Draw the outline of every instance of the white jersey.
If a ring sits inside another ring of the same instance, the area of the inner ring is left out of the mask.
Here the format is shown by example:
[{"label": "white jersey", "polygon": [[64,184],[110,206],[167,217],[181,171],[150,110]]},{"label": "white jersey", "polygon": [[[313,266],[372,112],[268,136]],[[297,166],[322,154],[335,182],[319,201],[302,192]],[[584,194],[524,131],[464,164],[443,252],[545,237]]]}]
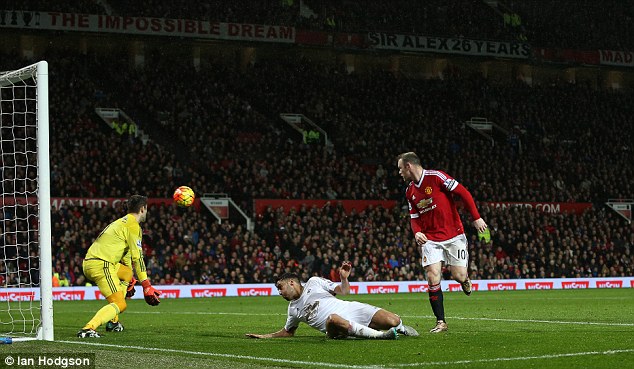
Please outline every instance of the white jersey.
[{"label": "white jersey", "polygon": [[303,287],[303,292],[299,298],[289,303],[287,321],[285,325],[285,330],[288,331],[298,327],[299,323],[303,322],[325,334],[326,332],[326,321],[331,314],[336,314],[341,316],[345,319],[353,321],[365,325],[369,325],[373,316],[379,308],[366,304],[341,300],[334,296],[336,288],[338,284],[329,280],[318,277],[311,277]]}]

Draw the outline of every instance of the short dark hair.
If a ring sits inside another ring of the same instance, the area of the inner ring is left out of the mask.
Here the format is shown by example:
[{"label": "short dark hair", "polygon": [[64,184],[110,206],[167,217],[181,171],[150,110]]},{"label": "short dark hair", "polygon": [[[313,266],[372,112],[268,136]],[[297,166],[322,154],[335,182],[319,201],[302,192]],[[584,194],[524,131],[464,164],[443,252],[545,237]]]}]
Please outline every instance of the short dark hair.
[{"label": "short dark hair", "polygon": [[140,212],[142,207],[147,205],[147,197],[142,195],[132,195],[130,198],[123,203],[124,210],[129,213],[138,213]]},{"label": "short dark hair", "polygon": [[397,160],[401,160],[406,163],[409,163],[420,166],[421,164],[420,158],[413,152],[408,152],[400,154],[397,158]]},{"label": "short dark hair", "polygon": [[286,280],[295,280],[298,282],[296,283],[301,283],[299,276],[295,273],[285,273],[280,276],[280,277],[276,279],[275,284],[275,286],[277,286],[279,282]]}]

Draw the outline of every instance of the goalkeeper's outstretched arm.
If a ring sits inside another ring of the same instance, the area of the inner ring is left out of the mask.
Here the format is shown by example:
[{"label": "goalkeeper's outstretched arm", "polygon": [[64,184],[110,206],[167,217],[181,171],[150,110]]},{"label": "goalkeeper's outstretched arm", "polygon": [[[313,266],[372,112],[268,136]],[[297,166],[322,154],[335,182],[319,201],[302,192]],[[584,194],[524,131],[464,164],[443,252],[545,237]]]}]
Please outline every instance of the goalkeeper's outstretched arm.
[{"label": "goalkeeper's outstretched arm", "polygon": [[247,337],[261,339],[274,338],[293,337],[296,329],[296,327],[288,331],[284,328],[276,332],[267,334],[255,334],[249,333],[245,334]]}]

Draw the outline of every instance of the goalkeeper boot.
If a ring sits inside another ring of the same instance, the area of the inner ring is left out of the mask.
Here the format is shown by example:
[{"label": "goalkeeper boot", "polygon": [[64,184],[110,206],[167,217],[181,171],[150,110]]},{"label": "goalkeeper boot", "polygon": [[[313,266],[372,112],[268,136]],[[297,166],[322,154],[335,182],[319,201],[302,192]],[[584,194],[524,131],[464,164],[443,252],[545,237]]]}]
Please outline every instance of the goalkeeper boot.
[{"label": "goalkeeper boot", "polygon": [[463,282],[461,283],[461,287],[463,292],[469,297],[472,291],[472,283],[470,279],[468,278]]},{"label": "goalkeeper boot", "polygon": [[82,338],[99,338],[101,337],[95,330],[91,329],[82,329],[77,333],[77,337]]},{"label": "goalkeeper boot", "polygon": [[124,330],[124,326],[119,322],[113,323],[112,321],[108,321],[106,325],[106,328],[105,328],[107,332],[120,332]]},{"label": "goalkeeper boot", "polygon": [[398,330],[398,333],[405,335],[403,336],[408,336],[415,337],[419,336],[419,333],[413,327],[405,325],[402,325],[402,328]]},{"label": "goalkeeper boot", "polygon": [[436,326],[430,330],[430,333],[438,333],[443,332],[448,330],[448,328],[447,323],[441,320],[438,320]]}]

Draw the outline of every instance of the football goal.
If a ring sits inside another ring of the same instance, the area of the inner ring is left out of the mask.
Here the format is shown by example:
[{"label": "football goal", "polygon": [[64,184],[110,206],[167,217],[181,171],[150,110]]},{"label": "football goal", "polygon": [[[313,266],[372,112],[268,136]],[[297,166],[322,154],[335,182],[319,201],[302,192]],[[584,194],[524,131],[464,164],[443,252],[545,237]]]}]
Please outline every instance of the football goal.
[{"label": "football goal", "polygon": [[52,268],[51,251],[49,138],[48,65],[44,60],[35,64],[19,69],[0,73],[0,160],[1,164],[0,179],[1,183],[0,216],[0,337],[11,337],[13,341],[40,339],[53,340]]}]

